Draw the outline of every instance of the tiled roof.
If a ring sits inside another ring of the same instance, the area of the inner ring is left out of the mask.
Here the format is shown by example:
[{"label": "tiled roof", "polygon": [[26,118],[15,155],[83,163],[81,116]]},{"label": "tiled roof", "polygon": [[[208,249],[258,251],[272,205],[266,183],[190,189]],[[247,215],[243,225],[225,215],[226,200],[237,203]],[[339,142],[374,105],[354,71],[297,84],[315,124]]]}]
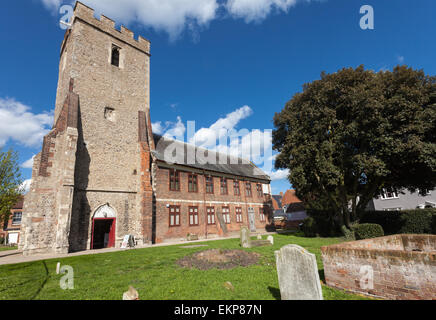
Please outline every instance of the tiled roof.
[{"label": "tiled roof", "polygon": [[272,195],[273,208],[276,210],[282,209],[282,196],[278,195]]},{"label": "tiled roof", "polygon": [[287,190],[283,198],[282,202],[283,206],[292,204],[293,203],[298,203],[302,202],[296,195],[296,191],[294,190]]},{"label": "tiled roof", "polygon": [[[243,159],[234,157],[229,155],[212,151],[182,142],[158,135],[154,135],[154,139],[156,150],[151,153],[159,160],[167,163],[176,164],[203,170],[234,175],[243,177],[259,179],[268,182],[270,181],[270,177],[264,173],[264,172],[251,162]],[[188,155],[196,155],[198,151],[204,154],[205,159],[200,161],[197,157],[194,161],[188,161]],[[209,163],[208,158],[216,160],[215,163]],[[172,157],[171,161],[167,161],[165,155]]]},{"label": "tiled roof", "polygon": [[23,209],[24,197],[21,196],[17,203],[11,208],[13,209]]},{"label": "tiled roof", "polygon": [[301,202],[295,202],[297,203],[293,203],[289,204],[289,205],[286,212],[289,213],[305,211],[305,207],[303,203]]}]

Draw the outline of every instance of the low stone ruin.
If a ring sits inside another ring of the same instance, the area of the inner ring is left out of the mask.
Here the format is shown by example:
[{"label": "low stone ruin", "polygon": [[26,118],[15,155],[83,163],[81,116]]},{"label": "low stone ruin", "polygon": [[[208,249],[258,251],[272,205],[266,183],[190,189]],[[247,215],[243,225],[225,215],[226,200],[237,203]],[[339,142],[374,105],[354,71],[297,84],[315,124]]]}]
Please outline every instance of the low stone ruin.
[{"label": "low stone ruin", "polygon": [[321,248],[325,275],[327,285],[332,287],[382,298],[396,300],[436,300],[436,235],[394,235],[390,236],[352,242],[348,242]]}]

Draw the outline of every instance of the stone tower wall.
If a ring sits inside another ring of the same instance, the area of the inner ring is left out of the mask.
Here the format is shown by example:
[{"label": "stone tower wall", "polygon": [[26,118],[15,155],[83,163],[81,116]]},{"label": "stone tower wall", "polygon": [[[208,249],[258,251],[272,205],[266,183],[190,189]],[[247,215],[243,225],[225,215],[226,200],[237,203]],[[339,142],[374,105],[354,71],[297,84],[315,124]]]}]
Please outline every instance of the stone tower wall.
[{"label": "stone tower wall", "polygon": [[[80,95],[79,141],[77,155],[74,196],[70,238],[70,246],[72,250],[83,250],[91,248],[93,214],[101,205],[108,204],[116,211],[116,246],[120,246],[124,235],[133,234],[140,243],[150,241],[143,233],[143,214],[151,214],[151,202],[143,203],[141,193],[143,175],[141,170],[142,148],[138,141],[139,112],[144,112],[149,122],[149,85],[150,43],[141,37],[136,41],[132,32],[124,27],[119,31],[115,29],[115,22],[103,16],[96,20],[93,10],[78,2],[75,9],[73,27],[64,41],[65,53],[66,64],[65,71],[75,82],[74,90]],[[120,67],[111,65],[111,53],[113,45],[120,48]],[[59,92],[64,90],[63,80],[66,76],[61,74],[59,84]]]},{"label": "stone tower wall", "polygon": [[[67,31],[61,47],[58,85],[55,112],[55,127],[45,138],[42,152],[35,158],[34,177],[30,192],[26,197],[24,207],[24,235],[20,246],[27,254],[47,252],[63,252],[91,249],[93,215],[101,205],[109,205],[116,213],[115,246],[119,247],[124,236],[132,233],[141,243],[151,241],[151,228],[143,225],[151,221],[152,209],[151,177],[146,165],[150,163],[149,138],[152,134],[149,113],[149,85],[150,43],[140,36],[136,41],[133,33],[124,27],[117,31],[114,21],[102,16],[98,19],[94,17],[94,11],[77,1],[71,29]],[[120,48],[120,67],[111,65],[112,46]],[[75,97],[76,123],[71,126],[71,97]],[[141,140],[140,135],[146,138]]]}]

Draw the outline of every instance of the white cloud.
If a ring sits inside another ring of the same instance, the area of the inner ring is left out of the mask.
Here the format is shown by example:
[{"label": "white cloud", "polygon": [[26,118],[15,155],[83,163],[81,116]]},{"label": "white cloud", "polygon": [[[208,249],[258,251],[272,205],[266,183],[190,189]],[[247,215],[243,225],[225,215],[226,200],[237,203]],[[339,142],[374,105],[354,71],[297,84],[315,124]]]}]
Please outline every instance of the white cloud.
[{"label": "white cloud", "polygon": [[52,11],[56,10],[61,6],[62,2],[62,0],[41,0],[45,7]]},{"label": "white cloud", "polygon": [[272,181],[286,180],[287,179],[289,174],[289,170],[287,169],[280,169],[280,170],[268,172],[267,174],[269,175]]},{"label": "white cloud", "polygon": [[164,125],[161,121],[160,121],[153,123],[152,122],[152,127],[153,133],[160,135],[163,135],[170,138],[175,138],[180,140],[184,140],[184,135],[186,131],[186,128],[180,116],[178,116],[176,122],[167,121]]},{"label": "white cloud", "polygon": [[38,147],[42,142],[43,138],[50,130],[53,120],[53,114],[49,113],[35,114],[30,112],[31,108],[13,99],[5,98],[7,99],[0,98],[0,147],[4,146],[9,139],[23,144],[29,147]]},{"label": "white cloud", "polygon": [[[242,120],[247,118],[253,114],[253,110],[248,106],[244,106],[236,110],[219,119],[207,128],[201,128],[194,133],[193,137],[189,137],[189,143],[211,150],[242,158],[251,161],[257,165],[263,165],[262,169],[270,176],[273,181],[288,179],[289,170],[284,170],[274,171],[272,164],[277,155],[272,156],[272,130],[250,130],[244,129],[238,130],[238,126]],[[177,122],[166,122],[164,126],[161,122],[152,123],[154,133],[155,133],[185,141],[186,126],[182,123],[181,117],[177,117]],[[188,135],[190,134],[188,128]]]},{"label": "white cloud", "polygon": [[164,135],[171,138],[183,139],[186,131],[186,128],[180,116],[178,117],[177,118],[177,122],[173,123],[174,122],[166,122],[166,124],[169,129],[167,129]]},{"label": "white cloud", "polygon": [[236,18],[240,18],[244,19],[246,23],[254,22],[258,22],[263,20],[274,11],[288,12],[289,9],[297,3],[297,0],[228,0],[226,7],[229,13]]},{"label": "white cloud", "polygon": [[163,125],[162,126],[162,122],[159,121],[159,122],[152,123],[152,129],[153,133],[160,135],[162,135],[165,129]]},{"label": "white cloud", "polygon": [[[80,0],[84,3],[94,9],[97,15],[102,14],[118,22],[127,25],[134,23],[138,23],[156,30],[167,32],[172,40],[176,40],[185,29],[191,32],[195,42],[197,42],[199,37],[199,29],[207,27],[210,22],[219,18],[219,13],[224,12],[229,13],[230,17],[238,19],[242,17],[247,23],[254,22],[260,22],[273,12],[288,12],[290,8],[300,1],[310,2],[312,0],[121,0]],[[70,0],[40,0],[47,9],[54,13],[63,4],[72,4],[76,1]]]},{"label": "white cloud", "polygon": [[[215,20],[219,5],[217,0],[121,0],[82,0],[83,3],[94,9],[97,14],[103,14],[118,22],[127,25],[134,23],[139,23],[147,27],[151,27],[158,31],[165,31],[170,35],[170,39],[174,40],[182,33],[186,26],[191,26],[191,28],[206,27],[210,21]],[[51,10],[55,7],[59,7],[61,1],[53,0],[42,0],[44,5]],[[69,3],[75,2],[70,0]]]},{"label": "white cloud", "polygon": [[35,155],[34,156],[26,161],[21,165],[22,167],[23,168],[28,169],[32,169],[33,167],[33,166]]},{"label": "white cloud", "polygon": [[23,190],[25,194],[29,192],[32,180],[30,179],[26,180],[20,185],[20,190]]},{"label": "white cloud", "polygon": [[246,105],[226,115],[226,117],[218,119],[217,121],[208,128],[202,128],[195,133],[194,137],[191,138],[189,142],[196,145],[204,147],[210,147],[215,146],[218,139],[225,135],[230,131],[234,130],[240,121],[252,115],[253,111],[250,107]]}]

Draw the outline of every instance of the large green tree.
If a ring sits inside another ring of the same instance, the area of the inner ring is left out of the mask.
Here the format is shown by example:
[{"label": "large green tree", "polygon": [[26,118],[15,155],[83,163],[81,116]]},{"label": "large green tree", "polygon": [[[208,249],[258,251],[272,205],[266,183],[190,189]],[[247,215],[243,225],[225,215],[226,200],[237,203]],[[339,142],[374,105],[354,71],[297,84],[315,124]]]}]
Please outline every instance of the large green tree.
[{"label": "large green tree", "polygon": [[361,66],[355,69],[351,68],[344,69],[332,74],[321,73],[321,79],[303,86],[303,92],[296,94],[286,105],[283,111],[275,115],[274,122],[276,128],[273,133],[274,149],[280,152],[277,158],[276,167],[290,169],[289,180],[297,190],[297,194],[312,208],[326,210],[330,210],[340,223],[349,227],[351,221],[357,217],[359,212],[364,210],[370,200],[380,194],[384,188],[407,189],[414,192],[433,189],[436,183],[436,78],[427,75],[422,71],[414,70],[405,66],[397,66],[393,71],[373,72]]},{"label": "large green tree", "polygon": [[17,202],[24,191],[21,186],[23,181],[22,182],[18,161],[18,157],[17,153],[11,150],[4,152],[0,149],[0,221],[2,222],[9,217],[10,211],[13,205]]}]

